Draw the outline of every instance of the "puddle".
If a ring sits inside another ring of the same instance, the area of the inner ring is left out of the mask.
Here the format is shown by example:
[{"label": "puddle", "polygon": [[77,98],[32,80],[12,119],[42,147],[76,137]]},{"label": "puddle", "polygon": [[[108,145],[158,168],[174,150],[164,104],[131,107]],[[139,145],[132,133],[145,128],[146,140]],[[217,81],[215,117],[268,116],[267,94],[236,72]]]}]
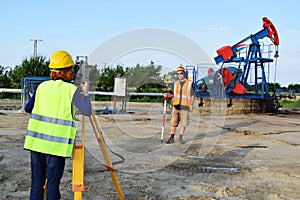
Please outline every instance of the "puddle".
[{"label": "puddle", "polygon": [[268,148],[268,146],[260,145],[248,145],[246,146],[238,146],[236,147],[243,148]]},{"label": "puddle", "polygon": [[[212,173],[223,172],[235,173],[239,173],[240,171],[240,169],[235,167],[223,167],[219,166],[221,167],[215,166],[205,166],[201,167],[197,167],[197,171]],[[184,156],[189,158],[204,159],[204,156],[192,155],[185,154],[181,154],[181,156]]]},{"label": "puddle", "polygon": [[221,172],[219,171],[226,172],[234,173],[238,173],[241,171],[237,168],[231,167],[213,167],[207,166],[209,167],[202,167],[200,168],[204,171],[211,172]]},{"label": "puddle", "polygon": [[187,154],[181,154],[181,156],[184,156],[189,158],[193,158],[204,159],[205,156],[189,155]]}]

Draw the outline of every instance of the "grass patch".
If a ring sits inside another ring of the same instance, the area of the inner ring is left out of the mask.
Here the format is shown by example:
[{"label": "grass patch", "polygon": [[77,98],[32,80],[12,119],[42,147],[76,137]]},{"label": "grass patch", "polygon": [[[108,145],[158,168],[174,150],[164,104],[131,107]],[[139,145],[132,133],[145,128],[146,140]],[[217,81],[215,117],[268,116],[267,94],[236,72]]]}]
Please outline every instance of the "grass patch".
[{"label": "grass patch", "polygon": [[289,108],[293,108],[297,107],[300,108],[300,99],[296,100],[295,100],[281,99],[283,100],[279,100],[280,105],[283,105],[281,106]]}]

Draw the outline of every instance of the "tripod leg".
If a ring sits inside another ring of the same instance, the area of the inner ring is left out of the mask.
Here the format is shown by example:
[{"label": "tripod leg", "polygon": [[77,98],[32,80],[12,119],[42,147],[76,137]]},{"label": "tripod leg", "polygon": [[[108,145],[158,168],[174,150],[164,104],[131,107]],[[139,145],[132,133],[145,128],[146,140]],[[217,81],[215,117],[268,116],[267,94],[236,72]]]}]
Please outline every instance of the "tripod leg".
[{"label": "tripod leg", "polygon": [[47,181],[49,180],[46,179],[44,187],[43,186],[44,192],[44,199],[46,199],[47,189]]},{"label": "tripod leg", "polygon": [[99,125],[95,115],[93,111],[92,112],[92,117],[90,117],[91,124],[98,142],[100,148],[103,155],[104,159],[106,163],[106,166],[109,171],[112,178],[113,182],[118,194],[120,200],[124,200],[124,196],[121,189],[112,163],[107,149],[105,145],[104,138],[103,140],[102,132]]},{"label": "tripod leg", "polygon": [[73,152],[72,171],[72,190],[74,193],[74,200],[82,200],[82,193],[86,188],[87,190],[87,186],[84,185],[84,148],[85,128],[85,118],[86,117],[82,116],[82,135],[81,140],[77,135],[76,137]]}]

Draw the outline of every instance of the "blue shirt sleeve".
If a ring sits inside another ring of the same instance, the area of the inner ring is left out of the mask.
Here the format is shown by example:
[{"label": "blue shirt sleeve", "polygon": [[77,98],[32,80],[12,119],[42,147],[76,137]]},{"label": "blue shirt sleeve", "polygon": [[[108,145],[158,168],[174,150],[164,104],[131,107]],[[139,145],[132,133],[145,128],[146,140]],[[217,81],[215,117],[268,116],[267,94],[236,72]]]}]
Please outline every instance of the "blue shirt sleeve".
[{"label": "blue shirt sleeve", "polygon": [[26,111],[24,112],[31,113],[32,112],[34,105],[36,93],[35,91],[34,93],[30,99],[27,103],[24,109]]},{"label": "blue shirt sleeve", "polygon": [[73,104],[78,108],[79,112],[86,116],[90,116],[92,113],[92,109],[91,102],[89,96],[86,96],[82,97],[79,90],[76,90],[75,94],[74,92],[73,100]]}]

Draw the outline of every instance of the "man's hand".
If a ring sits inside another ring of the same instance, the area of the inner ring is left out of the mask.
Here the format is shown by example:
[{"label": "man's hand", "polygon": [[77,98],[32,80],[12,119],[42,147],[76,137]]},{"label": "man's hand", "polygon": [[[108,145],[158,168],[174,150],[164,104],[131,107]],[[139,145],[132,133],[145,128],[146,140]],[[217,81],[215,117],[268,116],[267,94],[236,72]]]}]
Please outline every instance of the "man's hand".
[{"label": "man's hand", "polygon": [[190,105],[189,108],[189,112],[191,113],[193,109],[193,105]]},{"label": "man's hand", "polygon": [[164,94],[164,99],[172,98],[174,95],[173,94],[165,93]]}]

